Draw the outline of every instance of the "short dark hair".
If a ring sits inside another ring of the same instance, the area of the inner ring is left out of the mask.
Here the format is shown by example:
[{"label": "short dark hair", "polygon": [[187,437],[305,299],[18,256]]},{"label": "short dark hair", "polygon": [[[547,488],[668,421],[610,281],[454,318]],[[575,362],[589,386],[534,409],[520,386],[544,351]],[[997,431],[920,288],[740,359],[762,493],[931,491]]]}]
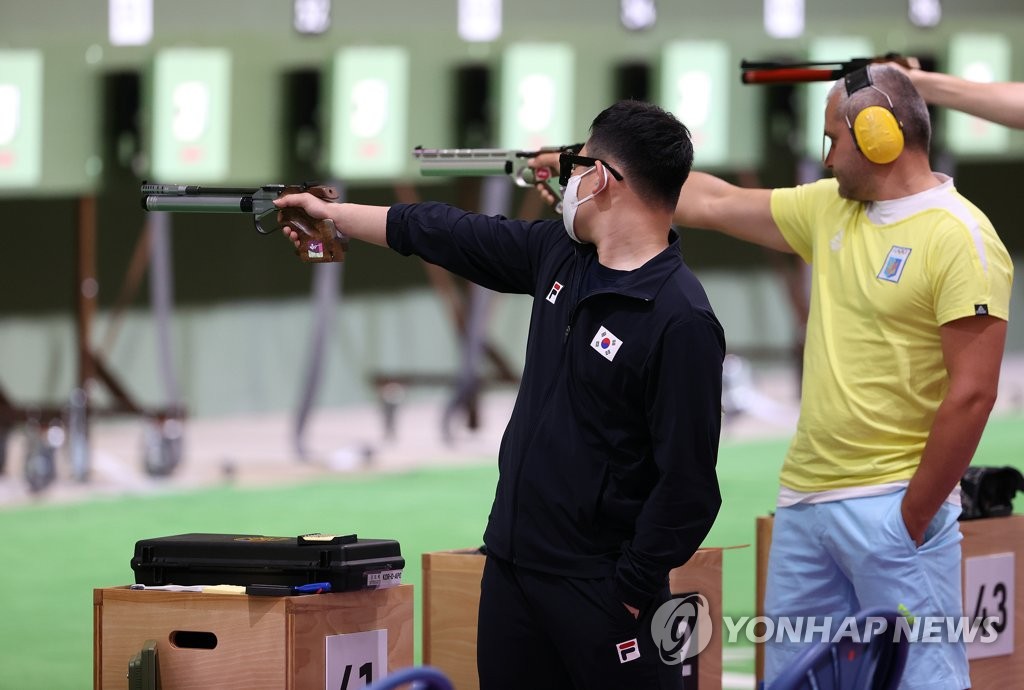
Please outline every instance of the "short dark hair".
[{"label": "short dark hair", "polygon": [[593,120],[587,145],[589,156],[606,160],[618,171],[641,198],[664,209],[675,210],[683,183],[687,180],[693,161],[693,148],[689,129],[673,115],[656,105],[644,101],[622,100],[605,109]]},{"label": "short dark hair", "polygon": [[905,148],[928,152],[930,148],[931,130],[930,116],[925,102],[905,73],[897,67],[883,63],[867,65],[872,84],[876,89],[863,88],[848,96],[845,87],[840,88],[842,99],[840,103],[841,113],[845,114],[851,122],[862,109],[874,105],[888,107],[886,96],[892,101],[893,113],[902,126]]}]

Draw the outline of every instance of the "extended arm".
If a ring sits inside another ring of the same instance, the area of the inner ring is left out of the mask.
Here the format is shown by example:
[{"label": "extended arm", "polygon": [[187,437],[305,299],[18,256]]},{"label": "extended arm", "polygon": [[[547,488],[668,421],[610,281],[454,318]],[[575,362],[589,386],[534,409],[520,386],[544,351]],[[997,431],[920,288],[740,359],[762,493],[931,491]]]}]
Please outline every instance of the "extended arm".
[{"label": "extended arm", "polygon": [[692,172],[683,187],[673,219],[677,224],[688,227],[713,230],[779,251],[791,253],[794,251],[784,238],[771,213],[771,190],[742,188],[705,173]]},{"label": "extended arm", "polygon": [[[414,255],[494,291],[533,294],[536,263],[546,252],[546,248],[565,234],[551,232],[550,223],[507,220],[502,217],[471,213],[442,203],[397,204],[391,207],[368,206],[353,204],[326,204],[308,195],[289,195],[274,202],[280,207],[301,206],[313,218],[329,218],[345,236],[393,249],[403,255]],[[285,235],[295,242],[297,237],[291,228],[284,228]]]},{"label": "extended arm", "polygon": [[1008,322],[989,316],[958,319],[942,326],[940,332],[943,355],[950,381],[948,393],[939,407],[919,466],[910,483],[902,505],[903,518],[910,536],[920,544],[928,525],[946,498],[957,485],[972,459],[996,398],[1000,370]]},{"label": "extended arm", "polygon": [[915,69],[911,69],[906,72],[924,99],[929,103],[958,110],[1010,127],[1024,129],[1024,82],[979,82],[971,81],[952,75]]},{"label": "extended arm", "polygon": [[[771,190],[742,188],[705,173],[691,172],[683,186],[672,221],[682,226],[717,231],[750,242],[783,252],[793,253],[792,247],[787,243],[771,214]],[[528,161],[532,167],[549,167],[558,172],[558,157],[553,154],[542,154]],[[556,198],[546,190],[546,185],[537,186],[548,203],[554,205]]]},{"label": "extended arm", "polygon": [[[300,207],[311,217],[318,220],[325,219],[331,220],[339,231],[348,237],[381,246],[387,246],[386,235],[386,224],[388,207],[359,205],[347,203],[340,204],[326,202],[308,193],[284,195],[273,202],[279,208]],[[299,240],[299,236],[292,227],[286,226],[282,229],[287,237],[297,244]]]}]

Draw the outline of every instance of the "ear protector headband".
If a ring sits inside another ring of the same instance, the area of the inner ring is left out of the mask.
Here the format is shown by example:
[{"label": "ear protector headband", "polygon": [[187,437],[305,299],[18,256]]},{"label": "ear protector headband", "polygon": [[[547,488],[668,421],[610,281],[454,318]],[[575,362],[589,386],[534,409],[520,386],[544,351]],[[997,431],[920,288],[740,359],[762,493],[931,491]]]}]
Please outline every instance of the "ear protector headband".
[{"label": "ear protector headband", "polygon": [[892,101],[888,94],[873,85],[868,68],[864,67],[844,76],[847,96],[851,96],[861,89],[870,88],[882,94],[888,103],[888,108],[880,105],[869,106],[858,112],[852,123],[847,115],[846,121],[858,150],[870,161],[877,164],[887,164],[897,160],[904,147],[904,139],[901,122],[896,118]]}]

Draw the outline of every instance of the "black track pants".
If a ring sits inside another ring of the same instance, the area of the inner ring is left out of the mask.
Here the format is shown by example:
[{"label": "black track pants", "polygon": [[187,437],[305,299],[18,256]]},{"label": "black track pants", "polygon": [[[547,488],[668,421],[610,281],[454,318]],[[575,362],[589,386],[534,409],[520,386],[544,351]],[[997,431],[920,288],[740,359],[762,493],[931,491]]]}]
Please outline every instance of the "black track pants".
[{"label": "black track pants", "polygon": [[637,621],[614,593],[612,579],[579,579],[556,576],[518,567],[488,555],[482,580],[478,627],[477,656],[481,690],[679,690],[683,687],[681,666],[662,663],[652,638],[650,622],[653,611],[670,596],[667,585]]}]

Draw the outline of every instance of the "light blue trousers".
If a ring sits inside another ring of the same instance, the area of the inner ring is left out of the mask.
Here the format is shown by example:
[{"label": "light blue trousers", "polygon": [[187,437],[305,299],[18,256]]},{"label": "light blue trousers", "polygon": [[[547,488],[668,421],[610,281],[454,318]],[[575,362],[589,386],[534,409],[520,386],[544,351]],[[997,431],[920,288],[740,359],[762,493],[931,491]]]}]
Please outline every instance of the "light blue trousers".
[{"label": "light blue trousers", "polygon": [[[766,586],[765,613],[768,618],[811,616],[820,622],[831,617],[833,631],[838,630],[844,618],[869,608],[882,607],[918,617],[962,617],[960,529],[958,524],[959,508],[945,502],[927,529],[923,546],[917,547],[908,535],[900,510],[905,489],[891,494],[814,504],[801,504],[776,510]],[[962,641],[933,641],[912,641],[900,689],[959,690],[970,687],[966,650]],[[808,646],[803,638],[775,635],[766,642],[765,677],[768,686]]]}]

